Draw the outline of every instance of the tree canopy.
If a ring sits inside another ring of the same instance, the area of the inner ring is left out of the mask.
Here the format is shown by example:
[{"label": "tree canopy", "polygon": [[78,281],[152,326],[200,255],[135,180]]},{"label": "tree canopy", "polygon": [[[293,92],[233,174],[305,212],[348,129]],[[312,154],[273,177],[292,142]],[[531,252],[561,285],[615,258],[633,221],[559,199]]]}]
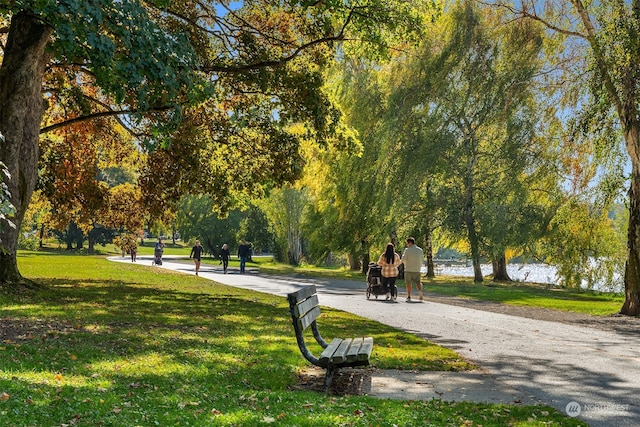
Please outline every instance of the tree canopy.
[{"label": "tree canopy", "polygon": [[[116,121],[134,135],[142,148],[154,152],[141,178],[144,198],[163,209],[166,201],[175,203],[183,192],[208,192],[224,206],[229,205],[231,191],[256,191],[261,185],[293,180],[300,175],[301,164],[297,153],[298,136],[287,133],[287,125],[301,121],[317,140],[325,140],[339,119],[329,100],[323,94],[320,67],[335,54],[330,43],[359,38],[370,51],[384,52],[391,33],[415,35],[425,15],[416,11],[430,6],[429,2],[415,2],[368,0],[355,4],[336,0],[326,2],[255,0],[236,3],[223,0],[202,2],[155,0],[41,1],[21,0],[0,5],[0,16],[4,22],[2,64],[0,71],[0,129],[6,137],[0,148],[0,157],[12,178],[6,185],[16,210],[15,223],[20,226],[36,184],[39,135],[100,117]],[[6,247],[0,272],[1,282],[21,281],[15,258],[18,231],[4,228],[0,233]],[[48,105],[42,103],[43,92]]]}]

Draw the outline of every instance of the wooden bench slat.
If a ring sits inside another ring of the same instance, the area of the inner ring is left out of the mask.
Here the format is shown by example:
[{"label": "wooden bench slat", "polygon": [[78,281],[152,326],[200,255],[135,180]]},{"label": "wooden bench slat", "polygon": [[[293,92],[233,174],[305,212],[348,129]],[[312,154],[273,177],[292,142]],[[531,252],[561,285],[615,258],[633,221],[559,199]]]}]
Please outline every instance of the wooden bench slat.
[{"label": "wooden bench slat", "polygon": [[360,350],[363,343],[363,338],[354,338],[350,347],[346,355],[348,363],[349,362],[353,362],[358,360],[358,354]]},{"label": "wooden bench slat", "polygon": [[327,366],[331,360],[331,359],[343,340],[339,338],[334,338],[331,342],[328,347],[324,349],[319,358],[321,363]]},{"label": "wooden bench slat", "polygon": [[317,319],[320,314],[320,308],[316,306],[302,317],[299,318],[297,323],[300,329],[300,330],[304,330],[308,327]]},{"label": "wooden bench slat", "polygon": [[347,362],[347,353],[352,343],[352,339],[343,339],[339,346],[331,357],[330,362],[335,365],[341,364]]},{"label": "wooden bench slat", "polygon": [[314,295],[297,304],[294,308],[294,313],[298,318],[303,316],[315,307],[319,305],[319,301],[317,295]]},{"label": "wooden bench slat", "polygon": [[315,294],[316,294],[316,290],[315,285],[309,285],[293,293],[289,294],[289,296],[295,299],[295,301],[299,302],[304,300]]},{"label": "wooden bench slat", "polygon": [[367,337],[363,339],[363,343],[358,353],[358,361],[365,361],[369,360],[373,347],[373,337]]}]

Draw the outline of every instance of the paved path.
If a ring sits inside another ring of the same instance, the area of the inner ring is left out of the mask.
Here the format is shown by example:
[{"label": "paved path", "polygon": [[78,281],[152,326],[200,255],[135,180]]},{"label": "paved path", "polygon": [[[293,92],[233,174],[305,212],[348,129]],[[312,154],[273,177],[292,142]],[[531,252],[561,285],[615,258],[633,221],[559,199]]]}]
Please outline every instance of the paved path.
[{"label": "paved path", "polygon": [[[356,314],[407,331],[454,350],[482,367],[482,372],[466,373],[396,373],[392,375],[382,373],[371,380],[371,394],[383,397],[394,397],[394,393],[413,399],[417,397],[438,397],[444,400],[495,401],[532,403],[540,402],[577,416],[593,426],[640,426],[640,334],[621,334],[584,327],[531,319],[431,302],[404,302],[402,289],[396,303],[379,300],[365,300],[365,282],[287,277],[264,276],[250,271],[242,276],[236,269],[224,276],[218,266],[203,265],[199,276],[225,284],[283,296],[311,282],[317,286],[321,304]],[[162,267],[194,274],[193,265],[166,259]]]}]

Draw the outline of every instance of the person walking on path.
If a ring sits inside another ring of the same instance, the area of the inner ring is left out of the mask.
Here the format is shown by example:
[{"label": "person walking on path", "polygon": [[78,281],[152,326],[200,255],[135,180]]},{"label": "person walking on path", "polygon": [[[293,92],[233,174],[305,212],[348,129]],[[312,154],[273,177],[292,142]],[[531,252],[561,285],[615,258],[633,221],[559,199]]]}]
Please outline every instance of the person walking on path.
[{"label": "person walking on path", "polygon": [[154,259],[153,263],[157,265],[162,265],[162,257],[165,245],[161,237],[158,237],[158,241],[155,243],[154,252]]},{"label": "person walking on path", "polygon": [[403,252],[402,261],[404,265],[404,275],[406,286],[407,302],[411,301],[412,286],[414,283],[418,291],[419,301],[423,300],[422,284],[420,279],[421,275],[421,270],[423,262],[423,250],[415,244],[415,240],[412,236],[406,239],[407,246]]},{"label": "person walking on path", "polygon": [[250,252],[250,248],[249,246],[243,238],[238,248],[238,257],[240,261],[240,273],[243,274],[245,273],[245,267],[248,256],[249,258]]},{"label": "person walking on path", "polygon": [[227,243],[223,244],[223,245],[219,255],[219,257],[222,263],[223,267],[223,273],[227,275],[227,270],[230,256],[230,252],[229,251]]},{"label": "person walking on path", "polygon": [[[386,294],[386,299],[389,300],[391,296],[391,292],[394,288],[399,272],[398,267],[402,262],[399,255],[395,251],[394,245],[392,243],[388,243],[385,251],[381,254],[377,264],[382,267],[382,282],[383,288]],[[395,291],[393,295],[398,295]]]},{"label": "person walking on path", "polygon": [[135,239],[136,238],[133,238],[130,243],[130,252],[131,260],[132,262],[136,262],[137,258],[137,243]]},{"label": "person walking on path", "polygon": [[190,259],[191,257],[194,261],[195,265],[195,275],[198,276],[201,262],[201,257],[204,251],[204,248],[200,245],[200,241],[196,239],[194,247],[193,245],[190,255]]}]

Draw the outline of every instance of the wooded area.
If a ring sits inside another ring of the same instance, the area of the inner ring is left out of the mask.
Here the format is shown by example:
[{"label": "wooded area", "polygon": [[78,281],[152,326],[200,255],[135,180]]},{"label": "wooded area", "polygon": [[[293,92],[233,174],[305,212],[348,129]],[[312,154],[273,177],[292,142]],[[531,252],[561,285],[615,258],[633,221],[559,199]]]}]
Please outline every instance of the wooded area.
[{"label": "wooded area", "polygon": [[146,230],[179,234],[186,240],[198,238],[209,248],[247,238],[257,247],[267,247],[291,263],[324,263],[343,254],[353,269],[361,269],[390,241],[401,244],[411,234],[426,251],[428,262],[439,248],[453,248],[471,257],[477,281],[482,281],[481,260],[492,262],[495,280],[509,280],[505,264],[516,256],[557,265],[562,285],[570,287],[625,281],[626,299],[622,313],[640,315],[640,125],[637,107],[640,5],[605,1],[589,7],[578,1],[505,3],[402,1],[256,1],[230,2],[69,0],[45,2],[18,1],[0,6],[3,65],[0,69],[0,160],[7,168],[2,195],[0,281],[9,285],[23,282],[16,260],[18,248],[55,230],[62,240],[74,231],[90,245]]}]

